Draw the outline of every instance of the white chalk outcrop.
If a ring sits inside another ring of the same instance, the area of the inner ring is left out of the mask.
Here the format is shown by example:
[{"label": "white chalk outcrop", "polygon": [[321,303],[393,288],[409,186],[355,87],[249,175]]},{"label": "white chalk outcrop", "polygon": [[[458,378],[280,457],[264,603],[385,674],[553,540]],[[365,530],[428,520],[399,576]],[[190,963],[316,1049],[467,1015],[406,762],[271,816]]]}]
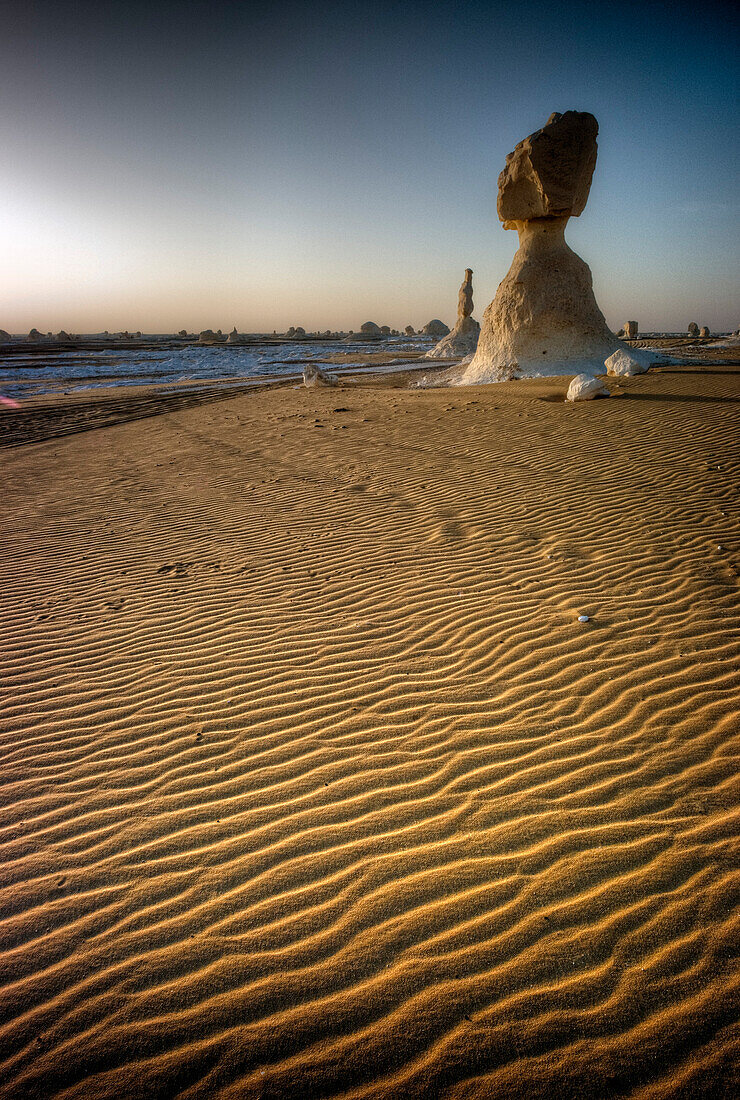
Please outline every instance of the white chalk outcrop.
[{"label": "white chalk outcrop", "polygon": [[627,377],[645,373],[649,370],[650,364],[638,360],[633,353],[620,349],[615,352],[605,360],[605,364],[608,375]]},{"label": "white chalk outcrop", "polygon": [[585,373],[581,373],[572,379],[566,395],[566,401],[571,402],[590,400],[600,397],[606,397],[610,396],[609,390],[599,379]]},{"label": "white chalk outcrop", "polygon": [[688,326],[688,335],[691,337],[697,337],[699,334],[699,325],[695,322],[691,322]]},{"label": "white chalk outcrop", "polygon": [[464,279],[459,291],[458,304],[458,314],[455,326],[437,345],[426,354],[425,358],[429,359],[452,358],[465,358],[476,350],[480,332],[480,324],[472,318],[473,306],[472,277],[472,269],[466,269]]},{"label": "white chalk outcrop", "polygon": [[710,329],[706,326],[702,326],[699,332],[699,336],[705,338],[710,336]]},{"label": "white chalk outcrop", "polygon": [[[498,214],[504,229],[517,229],[520,247],[490,306],[486,309],[475,356],[456,381],[466,384],[494,382],[512,378],[585,373],[590,376],[603,372],[605,359],[623,345],[609,329],[595,299],[589,266],[568,247],[563,234],[569,217],[579,216],[585,207],[596,162],[598,123],[590,113],[570,111],[552,115],[545,126],[521,142],[509,156],[499,179]],[[650,361],[649,353],[640,352],[635,355]]]},{"label": "white chalk outcrop", "polygon": [[448,326],[438,319],[432,319],[423,327],[422,332],[425,335],[430,335],[440,337],[447,336],[451,331]]},{"label": "white chalk outcrop", "polygon": [[338,385],[338,379],[336,375],[332,374],[313,364],[309,364],[304,367],[303,374],[303,382],[306,387],[325,386],[334,386]]},{"label": "white chalk outcrop", "polygon": [[632,340],[637,339],[639,328],[637,321],[626,321],[623,327],[624,338],[627,340]]}]

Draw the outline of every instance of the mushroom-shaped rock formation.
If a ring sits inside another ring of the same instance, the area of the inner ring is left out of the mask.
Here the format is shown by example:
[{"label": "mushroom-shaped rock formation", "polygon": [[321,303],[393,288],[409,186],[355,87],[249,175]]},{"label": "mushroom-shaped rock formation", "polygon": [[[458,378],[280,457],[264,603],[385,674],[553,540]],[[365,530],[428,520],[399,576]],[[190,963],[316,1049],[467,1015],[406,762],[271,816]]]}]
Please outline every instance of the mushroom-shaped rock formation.
[{"label": "mushroom-shaped rock formation", "polygon": [[637,338],[639,325],[637,321],[627,321],[624,325],[623,330],[625,339],[632,340]]},{"label": "mushroom-shaped rock formation", "polygon": [[426,335],[441,337],[447,336],[450,332],[450,328],[438,319],[433,319],[424,326],[422,333]]},{"label": "mushroom-shaped rock formation", "polygon": [[691,322],[688,326],[688,335],[691,337],[697,337],[699,334],[699,325],[695,322]]},{"label": "mushroom-shaped rock formation", "polygon": [[606,397],[610,396],[609,390],[600,380],[585,373],[581,373],[573,378],[570,383],[566,396],[566,401],[573,402],[595,399],[597,397]]},{"label": "mushroom-shaped rock formation", "polygon": [[473,306],[472,277],[472,269],[466,269],[464,279],[459,291],[457,322],[451,332],[426,354],[425,358],[431,359],[448,358],[463,358],[475,352],[480,332],[480,324],[472,318]]},{"label": "mushroom-shaped rock formation", "polygon": [[710,331],[707,326],[702,326],[699,332],[699,337],[710,337]]},{"label": "mushroom-shaped rock formation", "polygon": [[490,306],[486,309],[475,356],[457,381],[467,384],[498,381],[523,376],[603,373],[605,359],[622,345],[608,327],[594,297],[590,269],[565,243],[564,230],[570,216],[580,216],[586,204],[597,155],[597,120],[589,113],[570,111],[552,115],[545,126],[522,141],[506,159],[506,165],[499,178],[498,215],[505,229],[517,229],[520,247]]},{"label": "mushroom-shaped rock formation", "polygon": [[360,332],[362,334],[370,336],[379,336],[383,333],[381,329],[375,322],[367,321],[361,325]]}]

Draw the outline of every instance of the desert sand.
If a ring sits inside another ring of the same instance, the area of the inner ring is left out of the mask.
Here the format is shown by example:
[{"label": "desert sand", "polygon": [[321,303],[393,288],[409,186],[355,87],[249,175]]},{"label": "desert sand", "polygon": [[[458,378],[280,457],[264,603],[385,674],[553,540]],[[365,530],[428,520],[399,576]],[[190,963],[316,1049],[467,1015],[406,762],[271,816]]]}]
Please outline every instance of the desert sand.
[{"label": "desert sand", "polygon": [[4,1098],[394,1098],[729,1098],[737,1088],[737,787],[738,367],[696,363],[608,381],[614,398],[568,406],[562,377],[450,389],[411,388],[407,377],[349,380],[330,390],[288,386],[177,403],[176,397],[116,397],[90,418],[90,399],[44,398],[0,412],[4,470],[1,510],[3,701],[0,722],[0,1095]]}]

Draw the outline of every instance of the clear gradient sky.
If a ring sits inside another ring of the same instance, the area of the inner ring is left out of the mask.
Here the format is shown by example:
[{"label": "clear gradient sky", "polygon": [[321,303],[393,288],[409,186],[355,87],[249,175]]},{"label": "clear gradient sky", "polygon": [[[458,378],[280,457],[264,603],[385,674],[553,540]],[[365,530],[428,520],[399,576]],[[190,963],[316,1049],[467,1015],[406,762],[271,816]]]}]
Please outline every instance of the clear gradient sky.
[{"label": "clear gradient sky", "polygon": [[592,268],[597,299],[612,327],[637,318],[643,330],[682,330],[693,320],[719,331],[740,326],[738,234],[738,68],[740,25],[734,4],[551,2],[527,3],[270,3],[2,0],[0,30],[0,190],[0,329],[194,331],[206,327],[259,331],[358,327],[367,318],[396,327],[419,326],[435,315],[452,323],[464,267],[473,267],[477,318],[490,301],[516,250],[516,233],[503,231],[496,217],[496,183],[506,154],[555,110],[589,110],[600,121],[599,156],[587,210],[568,225],[567,239]]}]

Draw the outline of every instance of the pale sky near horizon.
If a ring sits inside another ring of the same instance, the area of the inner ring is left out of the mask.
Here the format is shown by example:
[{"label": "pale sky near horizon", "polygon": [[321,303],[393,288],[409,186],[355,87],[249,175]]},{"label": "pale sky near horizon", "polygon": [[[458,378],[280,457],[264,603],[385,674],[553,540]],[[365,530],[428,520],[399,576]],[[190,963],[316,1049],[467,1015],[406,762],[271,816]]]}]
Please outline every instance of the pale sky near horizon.
[{"label": "pale sky near horizon", "polygon": [[474,268],[475,316],[480,317],[509,266],[518,241],[496,218],[496,183],[508,151],[556,110],[591,110],[599,120],[599,156],[588,206],[565,233],[570,244],[591,266],[598,301],[612,327],[636,318],[643,330],[684,330],[691,320],[720,332],[740,326],[738,230],[738,17],[735,5],[664,3],[479,3],[187,3],[3,1],[0,46],[2,109],[0,328],[10,330],[222,330],[355,329],[366,319],[400,328],[438,317],[452,323],[464,267]]}]

